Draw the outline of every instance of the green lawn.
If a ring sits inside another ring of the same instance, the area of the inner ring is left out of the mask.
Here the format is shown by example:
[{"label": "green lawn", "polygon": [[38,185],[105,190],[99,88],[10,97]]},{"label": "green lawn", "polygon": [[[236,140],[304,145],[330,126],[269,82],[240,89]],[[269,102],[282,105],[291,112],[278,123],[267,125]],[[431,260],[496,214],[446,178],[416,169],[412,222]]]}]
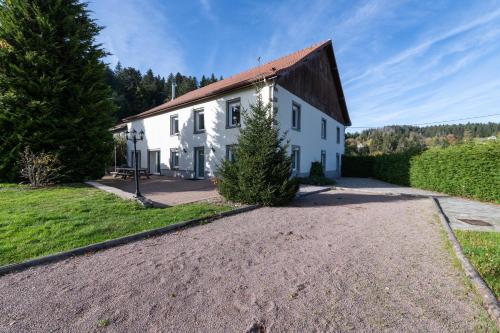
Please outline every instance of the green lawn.
[{"label": "green lawn", "polygon": [[464,253],[482,276],[485,281],[495,294],[498,300],[500,297],[500,233],[496,232],[479,232],[455,230],[455,233]]},{"label": "green lawn", "polygon": [[27,187],[8,184],[0,184],[0,265],[23,261],[32,258],[78,247],[110,239],[191,219],[210,216],[222,211],[230,210],[231,206],[202,203],[195,203],[166,208],[143,208],[134,202],[123,200],[115,196],[84,185],[68,185],[39,189],[31,189]]}]

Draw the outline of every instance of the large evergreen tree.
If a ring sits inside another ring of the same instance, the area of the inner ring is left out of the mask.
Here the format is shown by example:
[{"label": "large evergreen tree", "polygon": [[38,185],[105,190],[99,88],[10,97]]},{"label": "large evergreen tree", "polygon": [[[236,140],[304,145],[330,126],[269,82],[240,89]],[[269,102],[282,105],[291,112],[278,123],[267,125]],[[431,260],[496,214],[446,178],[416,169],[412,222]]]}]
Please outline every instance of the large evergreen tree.
[{"label": "large evergreen tree", "polygon": [[73,181],[102,176],[112,148],[112,137],[108,129],[112,124],[111,115],[114,111],[110,87],[105,83],[106,68],[101,60],[107,53],[94,41],[101,28],[89,16],[87,5],[76,0],[1,0],[0,5],[0,179],[14,181],[18,175],[17,162],[21,151],[28,145],[35,153],[42,151],[57,154],[63,166],[64,180]]},{"label": "large evergreen tree", "polygon": [[288,145],[285,141],[285,136],[281,135],[276,115],[270,103],[264,103],[258,87],[256,103],[250,105],[250,109],[243,112],[243,126],[234,151],[234,161],[223,160],[218,170],[220,178],[218,184],[219,191],[226,198],[230,200],[249,204],[276,205],[286,204],[293,199],[298,188],[297,182],[291,179],[291,160],[287,153]]}]

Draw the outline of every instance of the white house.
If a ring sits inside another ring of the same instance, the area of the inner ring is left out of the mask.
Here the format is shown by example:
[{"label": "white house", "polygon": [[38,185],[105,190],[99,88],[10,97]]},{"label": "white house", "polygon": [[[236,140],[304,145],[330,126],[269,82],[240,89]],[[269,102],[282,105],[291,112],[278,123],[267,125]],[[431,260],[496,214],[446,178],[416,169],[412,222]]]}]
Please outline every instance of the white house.
[{"label": "white house", "polygon": [[[154,108],[123,120],[127,125],[128,130],[145,131],[144,140],[138,143],[139,159],[140,166],[148,168],[151,173],[193,178],[202,178],[211,177],[216,174],[218,165],[222,159],[232,158],[232,148],[236,143],[242,123],[240,113],[256,100],[255,82],[261,82],[264,88],[260,92],[265,101],[269,101],[277,111],[280,129],[288,134],[293,171],[296,175],[307,176],[312,162],[319,161],[323,164],[327,176],[334,177],[340,175],[341,156],[344,151],[344,137],[345,127],[351,125],[348,113],[334,55],[331,41],[326,41],[190,92]],[[129,142],[128,151],[128,163],[134,165],[133,147]]]}]

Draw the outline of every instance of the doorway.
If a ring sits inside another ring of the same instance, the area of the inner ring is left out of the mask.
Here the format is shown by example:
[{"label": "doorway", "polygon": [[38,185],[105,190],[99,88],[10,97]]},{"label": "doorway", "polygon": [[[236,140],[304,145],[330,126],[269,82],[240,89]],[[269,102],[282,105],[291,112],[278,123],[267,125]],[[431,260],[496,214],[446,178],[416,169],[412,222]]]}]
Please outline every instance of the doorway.
[{"label": "doorway", "polygon": [[150,174],[160,174],[160,151],[158,150],[150,150],[148,153],[148,170]]},{"label": "doorway", "polygon": [[195,162],[194,160],[195,170],[195,178],[198,179],[204,179],[205,177],[205,164],[204,147],[195,147],[194,150],[194,154]]}]

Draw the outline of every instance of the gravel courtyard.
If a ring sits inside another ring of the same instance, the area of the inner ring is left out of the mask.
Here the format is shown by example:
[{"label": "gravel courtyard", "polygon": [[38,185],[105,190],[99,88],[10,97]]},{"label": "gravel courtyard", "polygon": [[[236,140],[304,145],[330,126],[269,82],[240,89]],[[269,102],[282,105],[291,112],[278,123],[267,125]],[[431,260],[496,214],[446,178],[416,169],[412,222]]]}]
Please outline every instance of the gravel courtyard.
[{"label": "gravel courtyard", "polygon": [[452,263],[452,258],[445,248],[431,201],[427,199],[343,191],[329,191],[300,199],[288,208],[263,208],[171,234],[0,277],[0,332],[67,332],[258,332],[259,326],[269,332],[400,331],[456,332],[471,331],[483,322],[478,318],[485,313],[464,285],[461,274]]}]

